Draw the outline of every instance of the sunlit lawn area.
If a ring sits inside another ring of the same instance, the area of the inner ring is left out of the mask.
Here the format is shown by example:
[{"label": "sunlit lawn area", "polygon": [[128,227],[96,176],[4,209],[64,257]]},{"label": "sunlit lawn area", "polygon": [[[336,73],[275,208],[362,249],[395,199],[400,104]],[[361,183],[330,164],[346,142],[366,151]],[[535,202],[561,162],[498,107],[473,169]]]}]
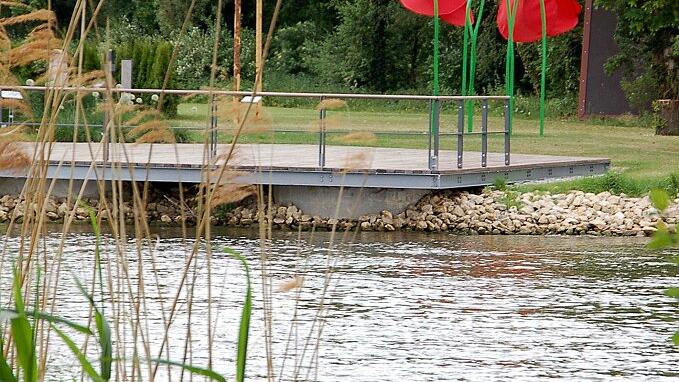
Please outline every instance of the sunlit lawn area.
[{"label": "sunlit lawn area", "polygon": [[[556,155],[611,158],[614,169],[635,179],[657,179],[679,172],[679,137],[667,137],[655,136],[653,129],[634,127],[596,124],[575,120],[547,120],[545,137],[538,137],[538,121],[515,118],[510,150],[515,153]],[[328,137],[328,144],[347,144],[386,147],[427,148],[428,115],[425,111],[403,112],[386,111],[382,112],[348,111],[328,111],[327,129],[331,132]],[[279,143],[318,143],[318,112],[310,108],[294,108],[264,107],[260,112],[261,118],[255,123],[246,123],[246,133],[241,137],[240,142]],[[207,104],[180,104],[178,117],[171,121],[171,125],[204,129],[207,123],[208,108]],[[457,116],[453,110],[444,110],[441,125],[442,133],[452,133],[456,130]],[[219,124],[223,131],[220,135],[220,142],[230,141],[235,123],[222,120]],[[479,136],[465,136],[465,150],[477,152],[480,148]],[[500,152],[503,148],[503,135],[491,136],[489,143],[490,150]],[[443,136],[441,140],[442,149],[454,150],[456,146],[456,136]],[[374,139],[344,139],[352,132],[368,132],[375,133]],[[492,115],[489,121],[490,131],[502,131],[503,119]],[[201,131],[197,130],[189,135],[196,140],[202,139]],[[477,113],[474,123],[475,132],[480,130],[480,119]]]}]

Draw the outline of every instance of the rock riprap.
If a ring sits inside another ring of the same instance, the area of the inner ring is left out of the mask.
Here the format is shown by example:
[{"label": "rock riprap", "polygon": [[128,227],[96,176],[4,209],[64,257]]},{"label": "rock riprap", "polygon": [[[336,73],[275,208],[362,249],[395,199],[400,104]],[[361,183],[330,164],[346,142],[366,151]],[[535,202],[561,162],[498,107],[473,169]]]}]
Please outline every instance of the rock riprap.
[{"label": "rock riprap", "polygon": [[[295,206],[272,206],[271,211],[263,211],[263,219],[278,229],[329,230],[334,227],[339,230],[358,229],[365,231],[389,231],[404,230],[437,232],[446,231],[468,234],[506,234],[539,235],[555,234],[578,235],[645,236],[655,233],[657,223],[661,220],[672,227],[679,222],[679,198],[674,199],[670,207],[662,214],[653,207],[648,197],[630,197],[606,192],[595,194],[577,191],[561,194],[534,192],[520,194],[510,191],[486,191],[481,194],[474,194],[466,192],[446,192],[427,195],[416,204],[399,213],[384,211],[379,214],[362,216],[358,219],[336,219],[306,214]],[[213,224],[244,227],[257,225],[260,220],[260,214],[254,202],[248,201],[232,208],[215,208],[212,220]],[[148,219],[159,224],[176,225],[184,221],[190,224],[196,221],[189,209],[182,214],[177,204],[166,198],[160,201],[148,203],[146,210]],[[0,198],[0,222],[6,222],[13,216],[20,221],[27,211],[34,214],[40,212],[37,205],[27,209],[25,201],[20,198],[6,195]],[[55,222],[61,221],[74,210],[65,199],[50,199],[43,208],[47,220]],[[76,207],[74,221],[88,221],[88,211],[84,208]],[[123,216],[131,220],[135,215],[129,202],[121,205]],[[87,200],[87,204],[98,210],[101,217],[106,220],[105,213],[97,208],[97,200]]]}]

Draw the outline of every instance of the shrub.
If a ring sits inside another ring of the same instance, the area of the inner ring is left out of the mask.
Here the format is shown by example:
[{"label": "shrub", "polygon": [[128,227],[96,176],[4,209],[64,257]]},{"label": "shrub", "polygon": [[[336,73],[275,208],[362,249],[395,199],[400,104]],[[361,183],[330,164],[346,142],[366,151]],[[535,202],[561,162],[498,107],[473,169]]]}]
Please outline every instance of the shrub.
[{"label": "shrub", "polygon": [[[173,45],[169,42],[161,40],[151,39],[141,39],[128,42],[120,45],[115,48],[116,56],[116,64],[120,68],[120,62],[124,59],[131,59],[133,62],[133,75],[132,84],[134,88],[161,88],[164,82],[165,75],[168,69],[173,49]],[[167,116],[174,117],[177,113],[178,97],[175,95],[165,95],[161,109]],[[151,94],[138,95],[148,104],[151,104]],[[171,88],[175,87],[174,80],[171,72],[170,80],[166,88]]]}]

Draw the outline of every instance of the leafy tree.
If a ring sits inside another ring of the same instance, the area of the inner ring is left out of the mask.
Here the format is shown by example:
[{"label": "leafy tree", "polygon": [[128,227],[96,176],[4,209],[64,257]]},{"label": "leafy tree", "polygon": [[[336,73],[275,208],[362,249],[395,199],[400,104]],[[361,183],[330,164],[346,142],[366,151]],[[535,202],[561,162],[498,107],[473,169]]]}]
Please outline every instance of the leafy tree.
[{"label": "leafy tree", "polygon": [[309,58],[314,72],[326,81],[381,91],[403,88],[420,80],[428,55],[420,49],[418,34],[426,35],[427,24],[423,19],[404,11],[397,2],[387,1],[353,0],[348,2],[336,2],[335,6],[340,17],[340,22],[333,32],[322,42],[315,55]]},{"label": "leafy tree", "polygon": [[[281,27],[296,25],[300,23],[304,23],[313,22],[317,35],[331,32],[338,21],[338,16],[337,11],[333,4],[336,0],[317,0],[313,1],[303,0],[285,0],[281,6],[280,17]],[[265,12],[268,20],[272,16],[271,13],[275,4],[276,0],[265,0]]]},{"label": "leafy tree", "polygon": [[[153,3],[157,13],[157,19],[160,29],[164,36],[171,36],[177,33],[181,28],[191,3],[189,0],[154,0]],[[216,10],[212,8],[212,3],[217,3],[210,0],[196,0],[191,17],[191,25],[200,25],[203,27],[214,24],[216,14]]]}]

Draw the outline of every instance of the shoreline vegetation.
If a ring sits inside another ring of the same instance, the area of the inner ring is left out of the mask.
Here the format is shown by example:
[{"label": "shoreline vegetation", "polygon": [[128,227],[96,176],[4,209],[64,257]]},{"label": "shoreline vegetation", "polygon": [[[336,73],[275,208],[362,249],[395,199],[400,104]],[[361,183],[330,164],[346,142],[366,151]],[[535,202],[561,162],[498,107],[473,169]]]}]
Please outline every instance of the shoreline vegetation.
[{"label": "shoreline vegetation", "polygon": [[[679,242],[670,232],[679,219],[678,182],[658,183],[679,168],[679,137],[657,137],[636,118],[628,128],[568,120],[574,112],[580,39],[578,32],[554,40],[548,81],[550,93],[561,96],[546,104],[552,119],[545,138],[539,138],[536,120],[515,119],[511,152],[571,156],[609,157],[623,177],[596,191],[546,192],[497,185],[480,193],[448,192],[428,195],[404,211],[384,212],[349,221],[308,215],[295,206],[276,206],[263,186],[244,186],[227,182],[238,164],[237,143],[302,143],[319,138],[317,105],[266,101],[261,108],[226,97],[219,109],[161,92],[147,96],[114,92],[124,81],[111,73],[118,59],[133,59],[132,89],[256,89],[298,91],[309,87],[383,93],[408,91],[423,94],[430,86],[429,57],[429,23],[403,12],[398,2],[329,1],[267,5],[261,0],[233,13],[237,24],[243,21],[243,33],[228,29],[231,2],[199,0],[131,1],[93,4],[84,0],[65,2],[37,1],[2,1],[0,77],[6,90],[23,83],[40,91],[0,100],[3,110],[13,109],[13,123],[0,124],[0,171],[27,170],[20,197],[0,194],[0,223],[5,231],[0,266],[0,381],[29,382],[70,379],[101,381],[212,380],[236,380],[312,380],[325,365],[325,348],[339,344],[325,339],[326,324],[336,317],[338,291],[349,278],[340,271],[345,252],[337,252],[335,244],[352,241],[348,231],[413,230],[479,234],[654,235],[658,248]],[[232,147],[212,168],[202,167],[205,181],[187,190],[162,190],[147,182],[96,181],[99,199],[84,198],[85,186],[65,198],[54,197],[56,183],[47,171],[53,141],[114,142],[180,144],[187,138],[208,144],[207,131]],[[427,104],[349,103],[327,114],[328,145],[346,143],[354,132],[368,131],[360,145],[427,148],[430,114]],[[503,92],[505,44],[498,36],[491,17],[484,17],[479,49],[486,49],[476,71],[477,95]],[[287,309],[279,309],[273,229],[324,230],[332,232],[313,257],[302,244],[286,247],[286,275]],[[510,112],[534,119],[537,77],[529,64],[539,62],[529,45],[517,51],[524,70],[518,70],[516,93],[524,96]],[[257,228],[256,248],[239,254],[215,239],[212,228],[219,224]],[[442,66],[455,69],[464,30],[442,27]],[[460,70],[442,72],[442,91],[462,95]],[[154,235],[149,224],[188,227],[167,244]],[[174,247],[178,255],[170,260],[178,271],[171,276],[162,269],[164,243]],[[440,123],[448,129],[441,145],[452,149],[454,114],[444,112]],[[91,229],[90,243],[70,242],[74,222]],[[672,77],[660,77],[647,70],[645,90],[673,84]],[[656,186],[670,191],[673,197],[653,206],[646,192]],[[501,129],[502,106],[490,110],[490,128]],[[479,150],[480,138],[466,140],[465,150]],[[21,142],[34,142],[33,155],[20,151]],[[492,139],[488,150],[501,152],[503,140]],[[235,300],[220,293],[226,289],[243,291]],[[373,36],[395,36],[367,45]],[[102,90],[86,95],[81,89],[95,86]],[[390,54],[407,51],[418,48],[399,59]],[[260,330],[248,343],[251,326]],[[359,309],[348,311],[360,320]],[[72,310],[72,302],[87,309]]]},{"label": "shoreline vegetation", "polygon": [[[467,192],[437,192],[426,195],[418,203],[408,206],[405,211],[384,211],[380,213],[362,216],[357,219],[347,219],[307,215],[294,205],[272,205],[262,211],[265,225],[278,230],[369,231],[400,231],[445,232],[470,235],[583,235],[606,236],[652,236],[658,229],[658,223],[662,222],[671,227],[679,222],[679,193],[672,198],[668,208],[661,212],[654,207],[648,196],[636,197],[604,191],[597,194],[574,190],[564,193],[551,193],[544,191],[521,192],[508,189],[501,190],[486,188],[479,194]],[[179,200],[165,194],[154,193],[145,207],[148,221],[155,225],[166,226],[195,225],[197,213],[190,203],[180,206]],[[255,198],[249,198],[238,203],[219,206],[213,209],[210,219],[211,225],[233,227],[259,227],[259,211]],[[0,223],[5,223],[12,219],[22,221],[27,210],[24,200],[16,196],[0,196]],[[44,210],[47,221],[60,224],[73,208],[66,198],[51,198],[47,200]],[[82,207],[76,207],[74,222],[89,224],[89,209],[97,210],[99,204],[96,199],[84,199]],[[120,207],[129,224],[133,223],[135,213],[132,205],[125,201]],[[104,209],[99,209],[98,219],[108,220]]]}]

